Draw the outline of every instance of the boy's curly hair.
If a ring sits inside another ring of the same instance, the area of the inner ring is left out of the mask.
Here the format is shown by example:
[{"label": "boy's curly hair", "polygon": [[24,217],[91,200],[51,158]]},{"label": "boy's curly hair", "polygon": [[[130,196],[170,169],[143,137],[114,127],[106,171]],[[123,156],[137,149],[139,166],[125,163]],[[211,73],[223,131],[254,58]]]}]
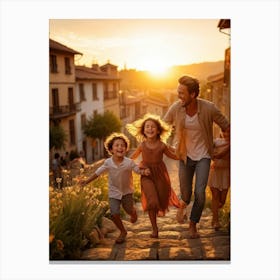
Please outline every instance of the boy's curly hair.
[{"label": "boy's curly hair", "polygon": [[114,141],[120,139],[124,141],[126,148],[126,150],[129,150],[130,142],[128,138],[122,133],[119,133],[115,132],[113,133],[107,137],[104,143],[104,146],[108,154],[112,155],[112,153],[111,152]]}]

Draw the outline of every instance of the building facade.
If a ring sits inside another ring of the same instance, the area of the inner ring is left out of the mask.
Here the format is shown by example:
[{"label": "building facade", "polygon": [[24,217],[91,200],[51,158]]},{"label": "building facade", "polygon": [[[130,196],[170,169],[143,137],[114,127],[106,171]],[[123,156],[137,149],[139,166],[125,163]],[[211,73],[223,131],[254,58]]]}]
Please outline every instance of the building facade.
[{"label": "building facade", "polygon": [[119,89],[119,79],[116,71],[108,71],[102,65],[100,68],[98,64],[93,64],[91,68],[83,66],[76,66],[76,99],[80,101],[81,109],[76,115],[77,133],[77,149],[82,152],[88,163],[92,163],[94,161],[104,157],[103,141],[99,139],[93,139],[84,135],[83,130],[83,126],[89,118],[93,117],[98,114],[102,114],[106,111],[112,112],[116,117],[120,118]]},{"label": "building facade", "polygon": [[49,41],[49,63],[50,61],[49,70],[49,123],[50,127],[59,126],[66,132],[67,138],[65,145],[65,150],[68,151],[77,149],[75,116],[81,109],[79,100],[76,98],[75,87],[75,70],[74,59],[75,55],[82,55],[81,53],[65,46],[51,39]]},{"label": "building facade", "polygon": [[[230,104],[231,98],[230,67],[230,46],[225,50],[224,57],[224,72],[214,75],[208,77],[207,82],[207,91],[205,96],[208,100],[213,101],[225,116],[230,120]],[[230,36],[230,19],[220,19],[218,25],[219,31],[225,35]],[[219,137],[220,131],[219,127],[216,125],[214,125],[214,137]]]},{"label": "building facade", "polygon": [[102,144],[99,139],[91,139],[85,136],[83,132],[83,127],[88,119],[98,114],[104,114],[104,92],[102,78],[98,73],[94,68],[90,68],[82,66],[76,66],[76,98],[80,101],[81,105],[81,110],[76,114],[77,134],[77,147],[78,151],[83,152],[85,158],[88,163],[92,163],[95,159],[99,159],[103,154],[102,153],[103,149]]}]

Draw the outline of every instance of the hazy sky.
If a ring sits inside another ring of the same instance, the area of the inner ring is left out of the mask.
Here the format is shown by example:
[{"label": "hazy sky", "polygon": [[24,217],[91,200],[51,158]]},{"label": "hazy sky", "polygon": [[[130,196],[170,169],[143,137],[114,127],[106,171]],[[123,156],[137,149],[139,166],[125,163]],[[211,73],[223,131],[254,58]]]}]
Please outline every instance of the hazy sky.
[{"label": "hazy sky", "polygon": [[206,61],[215,61],[224,59],[224,50],[230,45],[229,36],[221,33],[217,27],[219,19],[153,19],[119,19],[115,20],[105,19],[74,20],[62,19],[60,20],[54,19],[49,20],[49,37],[82,53],[84,55],[76,61],[76,64],[89,66],[94,62],[100,64],[105,64],[108,60],[113,64],[119,66],[119,69],[123,69],[125,64],[128,69],[159,71],[169,66],[196,63]]}]

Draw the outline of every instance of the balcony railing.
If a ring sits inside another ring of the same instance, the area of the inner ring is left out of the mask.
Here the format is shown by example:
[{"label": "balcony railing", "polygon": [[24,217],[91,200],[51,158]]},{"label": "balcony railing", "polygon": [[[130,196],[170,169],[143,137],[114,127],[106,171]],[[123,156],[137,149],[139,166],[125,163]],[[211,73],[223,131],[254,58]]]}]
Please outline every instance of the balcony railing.
[{"label": "balcony railing", "polygon": [[49,111],[50,117],[52,119],[64,118],[75,114],[81,110],[81,103],[77,103],[69,105],[61,106],[50,107],[50,113]]}]

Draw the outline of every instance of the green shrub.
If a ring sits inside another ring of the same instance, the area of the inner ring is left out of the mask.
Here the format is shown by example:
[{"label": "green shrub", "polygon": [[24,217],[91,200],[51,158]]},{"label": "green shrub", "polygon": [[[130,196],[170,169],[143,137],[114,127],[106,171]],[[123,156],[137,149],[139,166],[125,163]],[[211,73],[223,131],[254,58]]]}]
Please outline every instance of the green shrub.
[{"label": "green shrub", "polygon": [[[50,246],[49,255],[50,260],[79,259],[82,250],[89,246],[89,235],[96,226],[100,226],[102,216],[110,217],[108,199],[108,175],[104,174],[82,188],[77,184],[59,189],[49,188],[49,242]],[[135,202],[139,202],[141,197],[140,176],[134,173],[133,174],[134,190],[134,198]],[[88,177],[91,174],[84,174],[84,177]],[[74,182],[78,181],[78,178],[75,178]],[[125,215],[122,210],[122,215]]]},{"label": "green shrub", "polygon": [[88,237],[89,234],[95,226],[100,224],[101,217],[108,211],[108,194],[107,189],[104,185],[104,179],[102,176],[92,183],[82,188],[78,186],[67,187],[60,190],[54,189],[50,187],[49,197],[50,201],[49,207],[50,225],[49,224],[50,259],[79,259],[81,251],[89,242]]}]

